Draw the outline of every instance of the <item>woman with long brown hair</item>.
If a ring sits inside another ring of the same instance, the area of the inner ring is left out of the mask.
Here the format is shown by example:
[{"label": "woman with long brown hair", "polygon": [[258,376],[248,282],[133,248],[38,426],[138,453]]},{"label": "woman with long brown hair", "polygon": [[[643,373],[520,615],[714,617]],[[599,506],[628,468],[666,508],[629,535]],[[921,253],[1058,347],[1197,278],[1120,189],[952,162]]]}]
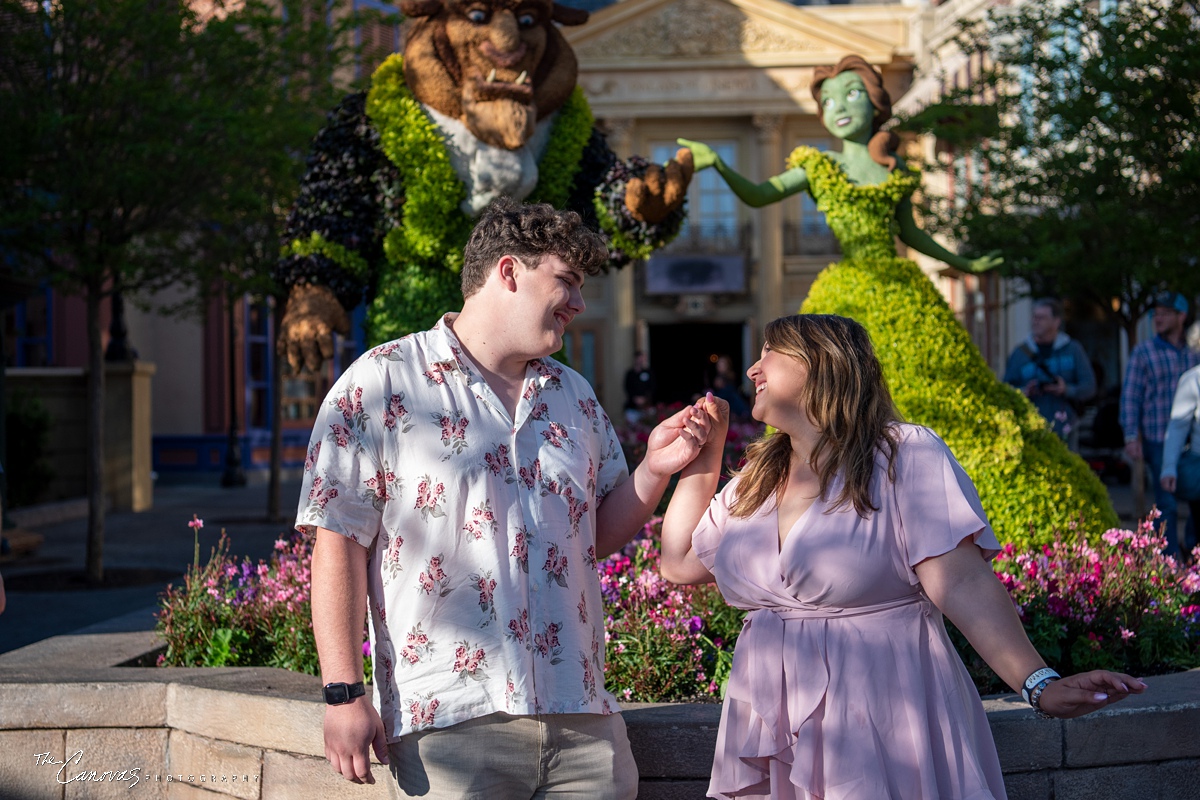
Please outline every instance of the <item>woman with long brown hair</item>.
[{"label": "woman with long brown hair", "polygon": [[699,457],[684,469],[662,526],[662,575],[677,584],[716,582],[727,602],[748,611],[725,696],[709,797],[861,799],[1005,798],[1003,779],[986,716],[969,676],[947,637],[940,611],[948,616],[1002,679],[1023,693],[1037,713],[1055,717],[1076,717],[1145,690],[1144,683],[1127,675],[1098,670],[1064,678],[1049,670],[1026,636],[1007,593],[987,564],[1000,549],[971,482],[941,439],[930,430],[900,421],[866,330],[852,319],[831,315],[795,315],[768,323],[761,358],[747,371],[756,388],[752,416],[776,430],[748,447],[745,466],[715,498],[728,408],[710,396],[701,402],[715,426]]}]

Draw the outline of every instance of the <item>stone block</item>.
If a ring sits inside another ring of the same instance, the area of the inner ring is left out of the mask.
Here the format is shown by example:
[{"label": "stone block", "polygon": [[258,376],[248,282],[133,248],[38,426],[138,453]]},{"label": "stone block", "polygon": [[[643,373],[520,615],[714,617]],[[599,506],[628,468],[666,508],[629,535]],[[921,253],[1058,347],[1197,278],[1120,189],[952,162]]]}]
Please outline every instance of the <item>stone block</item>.
[{"label": "stone block", "polygon": [[708,780],[669,780],[667,781],[640,781],[638,789],[638,800],[704,800],[707,795]]},{"label": "stone block", "polygon": [[65,744],[67,767],[63,780],[69,780],[64,796],[66,800],[161,800],[166,796],[165,777],[168,765],[167,752],[168,733],[165,729],[135,728],[93,728],[67,731]]},{"label": "stone block", "polygon": [[169,726],[175,730],[267,750],[275,750],[324,757],[323,723],[324,705],[316,701],[270,697],[177,684],[171,684],[167,703]]},{"label": "stone block", "polygon": [[162,727],[166,725],[166,709],[167,685],[158,683],[120,682],[91,683],[87,682],[47,682],[43,683],[0,683],[0,730],[50,728],[133,728]]},{"label": "stone block", "polygon": [[220,800],[229,796],[216,792],[210,791],[201,785],[184,782],[176,782],[172,781],[167,787],[166,800]]},{"label": "stone block", "polygon": [[87,653],[87,665],[91,667],[116,666],[135,659],[161,647],[163,642],[154,631],[133,632],[78,634],[52,637],[0,655],[0,667],[19,669],[31,667],[44,669],[79,662],[81,653]]},{"label": "stone block", "polygon": [[62,800],[65,787],[56,780],[60,765],[64,762],[65,730],[38,730],[34,731],[0,731],[0,800]]},{"label": "stone block", "polygon": [[1053,792],[1052,771],[1039,771],[1037,772],[1015,773],[1005,774],[1004,779],[1008,800],[1053,800]]},{"label": "stone block", "polygon": [[1054,775],[1055,800],[1125,800],[1130,797],[1139,800],[1200,800],[1200,760],[1186,759],[1152,764],[1139,764],[1099,768],[1059,771]]},{"label": "stone block", "polygon": [[373,785],[354,784],[335,773],[325,759],[277,752],[266,752],[264,756],[261,800],[309,800],[316,797],[325,800],[390,800],[391,796],[388,786],[391,779],[387,767],[372,760],[372,773],[376,781]]},{"label": "stone block", "polygon": [[1028,708],[1026,712],[997,714],[992,716],[989,721],[1002,769],[1006,772],[1023,772],[1060,767],[1063,763],[1063,722],[1056,720],[1045,720],[1037,718]]},{"label": "stone block", "polygon": [[[187,777],[194,776],[200,788],[219,793],[224,796],[240,798],[244,800],[257,800],[260,792],[262,754],[260,750],[226,741],[197,736],[179,731],[172,731],[169,740],[169,769],[172,774],[181,774]],[[248,776],[250,781],[241,780]]]},{"label": "stone block", "polygon": [[707,781],[710,775],[721,711],[719,704],[626,704],[622,713],[640,776],[646,778],[693,779]]},{"label": "stone block", "polygon": [[1065,743],[1065,767],[1076,768],[1179,759],[1200,758],[1200,738],[1195,733],[1200,730],[1200,705],[1164,706],[1153,713],[1153,723],[1149,723],[1144,710],[1119,706],[1063,723]]}]

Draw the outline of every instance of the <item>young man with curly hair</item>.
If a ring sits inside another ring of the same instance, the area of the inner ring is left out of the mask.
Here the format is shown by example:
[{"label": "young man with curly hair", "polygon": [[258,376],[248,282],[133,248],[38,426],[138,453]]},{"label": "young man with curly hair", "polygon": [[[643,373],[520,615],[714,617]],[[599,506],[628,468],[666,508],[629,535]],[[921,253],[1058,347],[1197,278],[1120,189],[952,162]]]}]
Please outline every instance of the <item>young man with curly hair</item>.
[{"label": "young man with curly hair", "polygon": [[[326,693],[325,744],[332,767],[350,781],[372,783],[369,748],[390,768],[395,796],[630,798],[636,796],[637,772],[614,697],[604,689],[604,618],[596,562],[627,544],[655,507],[672,475],[696,456],[710,429],[706,418],[690,406],[655,428],[643,463],[630,476],[612,426],[583,377],[552,359],[571,320],[584,310],[581,286],[606,260],[606,244],[574,213],[500,200],[483,213],[464,251],[462,312],[447,314],[432,328],[377,347],[358,359],[331,389],[314,429],[296,527],[316,534],[313,562],[313,621]],[[364,697],[361,646],[364,608],[369,613],[374,671],[374,698]]]}]

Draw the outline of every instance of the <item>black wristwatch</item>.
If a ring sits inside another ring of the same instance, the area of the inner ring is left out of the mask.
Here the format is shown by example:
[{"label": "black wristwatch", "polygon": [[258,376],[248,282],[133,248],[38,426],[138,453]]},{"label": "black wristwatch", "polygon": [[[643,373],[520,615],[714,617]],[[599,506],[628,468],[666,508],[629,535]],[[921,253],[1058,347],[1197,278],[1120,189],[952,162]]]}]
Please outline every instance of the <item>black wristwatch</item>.
[{"label": "black wristwatch", "polygon": [[325,702],[330,705],[338,705],[347,704],[356,698],[365,695],[365,687],[362,681],[351,684],[340,682],[326,684],[323,688]]}]

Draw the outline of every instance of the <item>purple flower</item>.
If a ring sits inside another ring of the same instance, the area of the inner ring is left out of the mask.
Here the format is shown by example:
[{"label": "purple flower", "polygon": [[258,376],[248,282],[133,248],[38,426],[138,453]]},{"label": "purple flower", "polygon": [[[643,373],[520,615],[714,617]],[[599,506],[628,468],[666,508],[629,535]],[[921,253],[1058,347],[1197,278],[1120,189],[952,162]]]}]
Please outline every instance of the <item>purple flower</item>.
[{"label": "purple flower", "polygon": [[689,631],[693,634],[699,633],[703,628],[703,621],[700,616],[693,615],[688,622]]},{"label": "purple flower", "polygon": [[365,640],[362,645],[362,653],[365,658],[371,655],[371,651],[370,640]]}]

